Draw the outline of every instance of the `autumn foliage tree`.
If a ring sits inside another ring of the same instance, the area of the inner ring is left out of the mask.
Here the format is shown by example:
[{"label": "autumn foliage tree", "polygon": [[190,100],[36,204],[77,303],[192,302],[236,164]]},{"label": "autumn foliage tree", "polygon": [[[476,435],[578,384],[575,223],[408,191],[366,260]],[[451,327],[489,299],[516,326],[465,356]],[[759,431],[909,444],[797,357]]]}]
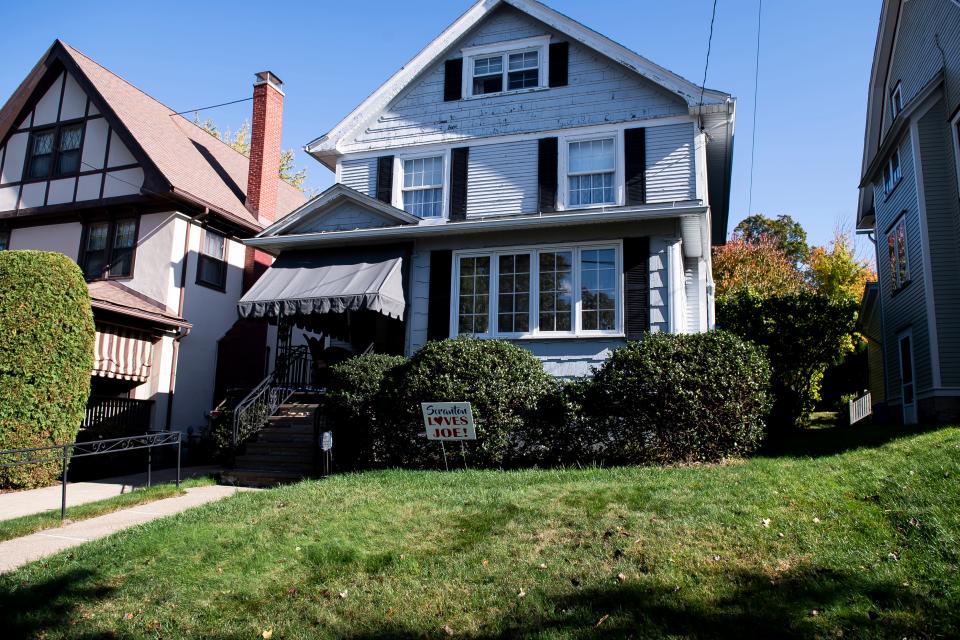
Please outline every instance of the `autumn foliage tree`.
[{"label": "autumn foliage tree", "polygon": [[808,279],[814,288],[831,299],[840,300],[860,301],[867,283],[876,280],[876,274],[867,262],[857,256],[850,234],[842,229],[838,229],[828,247],[813,246],[808,261]]},{"label": "autumn foliage tree", "polygon": [[720,297],[744,291],[751,291],[762,297],[794,294],[806,288],[804,277],[797,267],[772,238],[762,236],[753,242],[742,238],[732,238],[726,245],[715,247],[713,255],[713,271],[716,290],[716,295]]}]

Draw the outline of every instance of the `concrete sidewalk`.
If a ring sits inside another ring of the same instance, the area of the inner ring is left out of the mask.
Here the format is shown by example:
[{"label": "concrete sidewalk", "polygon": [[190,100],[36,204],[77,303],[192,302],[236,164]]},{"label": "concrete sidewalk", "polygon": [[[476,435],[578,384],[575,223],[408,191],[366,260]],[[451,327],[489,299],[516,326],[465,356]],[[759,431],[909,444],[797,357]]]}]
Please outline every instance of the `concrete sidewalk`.
[{"label": "concrete sidewalk", "polygon": [[[13,492],[0,494],[0,521],[61,508],[61,484],[30,490]],[[67,506],[69,507],[105,499],[130,492],[136,487],[146,486],[146,473],[130,475],[87,482],[67,483]],[[181,479],[216,475],[222,471],[221,467],[213,466],[181,468]],[[152,472],[152,484],[174,483],[177,469],[163,469]]]},{"label": "concrete sidewalk", "polygon": [[229,486],[204,486],[186,489],[186,495],[156,501],[40,532],[0,543],[0,573],[7,572],[33,561],[52,555],[62,550],[104,537],[125,529],[227,497],[245,489]]}]

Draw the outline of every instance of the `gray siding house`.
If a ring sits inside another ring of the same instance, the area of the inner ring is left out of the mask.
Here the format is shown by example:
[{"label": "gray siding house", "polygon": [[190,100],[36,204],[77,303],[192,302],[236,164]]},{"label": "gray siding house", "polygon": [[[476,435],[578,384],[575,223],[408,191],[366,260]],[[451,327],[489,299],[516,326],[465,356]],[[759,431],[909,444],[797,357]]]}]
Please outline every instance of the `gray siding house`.
[{"label": "gray siding house", "polygon": [[335,185],[246,243],[279,258],[240,302],[240,315],[290,323],[353,349],[412,354],[429,340],[464,335],[511,340],[532,351],[555,376],[587,375],[617,347],[650,331],[701,332],[714,326],[711,243],[722,243],[726,233],[735,108],[732,96],[696,85],[540,3],[528,0],[482,0],[473,6],[330,131],[307,144],[307,152],[337,174]]},{"label": "gray siding house", "polygon": [[866,293],[862,311],[873,344],[869,356],[876,412],[896,422],[960,420],[960,244],[960,202],[958,198],[958,136],[960,132],[960,3],[956,0],[884,0],[870,84],[857,230],[869,234],[876,246],[879,285]]}]

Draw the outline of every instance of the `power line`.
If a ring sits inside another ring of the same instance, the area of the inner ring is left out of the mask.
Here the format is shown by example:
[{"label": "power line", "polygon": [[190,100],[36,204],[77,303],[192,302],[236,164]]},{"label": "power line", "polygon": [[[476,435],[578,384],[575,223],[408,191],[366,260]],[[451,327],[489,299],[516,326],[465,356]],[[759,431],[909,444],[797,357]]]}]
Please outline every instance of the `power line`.
[{"label": "power line", "polygon": [[704,99],[705,88],[712,46],[712,41],[718,0],[714,0],[713,3],[708,42],[708,47],[706,57],[703,79],[701,86],[700,103],[698,111],[698,117],[700,121],[701,132],[704,129],[702,111]]},{"label": "power line", "polygon": [[748,205],[747,216],[753,215],[752,204],[754,172],[756,139],[758,95],[759,65],[761,38],[762,14],[763,0],[759,0],[757,24],[757,39],[755,69],[755,85],[752,130],[750,172]]},{"label": "power line", "polygon": [[203,107],[185,110],[170,115],[180,115],[202,111],[235,104],[239,103],[253,100],[253,96],[249,97],[224,103]]}]

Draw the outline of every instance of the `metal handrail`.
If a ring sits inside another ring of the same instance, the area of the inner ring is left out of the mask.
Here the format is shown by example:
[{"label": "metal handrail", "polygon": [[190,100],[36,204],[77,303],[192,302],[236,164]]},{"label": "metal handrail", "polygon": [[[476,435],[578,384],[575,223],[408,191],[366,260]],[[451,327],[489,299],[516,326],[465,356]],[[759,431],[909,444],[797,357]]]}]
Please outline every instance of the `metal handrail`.
[{"label": "metal handrail", "polygon": [[[0,451],[0,470],[24,465],[62,462],[61,521],[65,518],[69,463],[69,459],[126,451],[148,449],[147,470],[147,487],[152,485],[152,449],[159,446],[176,445],[177,449],[176,460],[176,486],[179,490],[181,479],[181,455],[182,433],[178,431],[161,431],[141,435],[37,447],[15,449]],[[43,457],[32,457],[7,463],[2,463],[4,456],[11,456],[37,453],[50,451],[51,455]],[[52,455],[56,451],[60,455]]]}]

